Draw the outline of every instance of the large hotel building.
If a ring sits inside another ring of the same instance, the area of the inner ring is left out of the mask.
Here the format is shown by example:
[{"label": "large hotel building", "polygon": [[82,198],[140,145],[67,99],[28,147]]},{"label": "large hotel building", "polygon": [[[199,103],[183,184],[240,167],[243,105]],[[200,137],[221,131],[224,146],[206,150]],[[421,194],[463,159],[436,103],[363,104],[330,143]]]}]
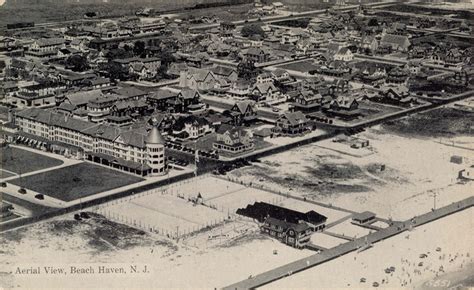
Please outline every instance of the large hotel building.
[{"label": "large hotel building", "polygon": [[42,149],[77,157],[143,176],[165,175],[166,171],[165,141],[155,125],[148,129],[144,126],[140,128],[124,128],[107,124],[99,124],[73,118],[65,114],[49,110],[33,108],[15,113],[15,123],[21,131],[15,136],[16,142],[22,143]]}]

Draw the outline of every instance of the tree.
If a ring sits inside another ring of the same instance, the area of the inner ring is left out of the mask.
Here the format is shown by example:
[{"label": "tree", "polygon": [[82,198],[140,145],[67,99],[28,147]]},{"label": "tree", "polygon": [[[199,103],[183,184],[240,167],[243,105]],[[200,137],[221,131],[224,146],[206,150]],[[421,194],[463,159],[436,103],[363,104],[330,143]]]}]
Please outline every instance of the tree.
[{"label": "tree", "polygon": [[126,80],[130,77],[129,72],[127,68],[115,62],[111,61],[104,65],[103,70],[107,72],[109,78],[113,80],[119,79],[120,80]]},{"label": "tree", "polygon": [[378,26],[379,24],[376,18],[371,18],[368,23],[368,26]]},{"label": "tree", "polygon": [[145,42],[143,41],[137,41],[134,43],[133,52],[136,56],[143,56],[145,53]]},{"label": "tree", "polygon": [[254,35],[259,35],[263,37],[265,36],[265,32],[263,30],[260,25],[254,24],[250,24],[248,25],[244,25],[242,28],[241,32],[242,36],[247,37]]},{"label": "tree", "polygon": [[72,55],[66,59],[66,67],[70,68],[74,71],[83,71],[88,69],[89,67],[87,60],[87,58],[81,55]]}]

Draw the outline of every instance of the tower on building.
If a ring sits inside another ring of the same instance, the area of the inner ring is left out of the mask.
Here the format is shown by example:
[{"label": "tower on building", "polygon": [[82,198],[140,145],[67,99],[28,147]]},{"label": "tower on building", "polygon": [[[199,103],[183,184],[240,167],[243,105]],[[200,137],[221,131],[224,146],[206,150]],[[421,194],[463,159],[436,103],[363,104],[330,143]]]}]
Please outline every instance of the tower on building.
[{"label": "tower on building", "polygon": [[165,141],[163,137],[156,126],[157,125],[153,125],[145,140],[146,145],[147,157],[147,163],[151,169],[150,172],[150,176],[160,176],[166,174],[166,168],[165,145]]}]

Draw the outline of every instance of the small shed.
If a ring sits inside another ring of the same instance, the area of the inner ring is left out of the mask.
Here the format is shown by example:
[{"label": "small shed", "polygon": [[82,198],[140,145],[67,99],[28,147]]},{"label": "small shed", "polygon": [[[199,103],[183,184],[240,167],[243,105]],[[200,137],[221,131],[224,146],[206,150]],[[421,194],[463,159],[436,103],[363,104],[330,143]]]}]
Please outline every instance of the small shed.
[{"label": "small shed", "polygon": [[453,163],[458,164],[462,164],[463,162],[463,158],[462,156],[454,155],[452,157],[451,155],[450,162]]},{"label": "small shed", "polygon": [[359,224],[364,224],[374,220],[376,216],[376,214],[372,212],[368,211],[363,211],[365,212],[355,214],[352,219],[353,222]]}]

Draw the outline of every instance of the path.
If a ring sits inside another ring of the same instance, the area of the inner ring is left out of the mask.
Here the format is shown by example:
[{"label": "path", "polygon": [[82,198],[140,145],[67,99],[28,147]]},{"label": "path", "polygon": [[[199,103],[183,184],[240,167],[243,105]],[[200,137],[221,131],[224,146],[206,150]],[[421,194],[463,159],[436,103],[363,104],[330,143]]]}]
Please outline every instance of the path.
[{"label": "path", "polygon": [[356,250],[367,243],[373,244],[401,233],[407,230],[412,226],[417,227],[449,215],[474,206],[474,197],[471,197],[449,205],[413,218],[404,222],[367,235],[350,242],[342,244],[317,254],[290,263],[241,281],[223,288],[224,289],[251,289],[265,285],[295,273],[302,271],[329,261]]}]

